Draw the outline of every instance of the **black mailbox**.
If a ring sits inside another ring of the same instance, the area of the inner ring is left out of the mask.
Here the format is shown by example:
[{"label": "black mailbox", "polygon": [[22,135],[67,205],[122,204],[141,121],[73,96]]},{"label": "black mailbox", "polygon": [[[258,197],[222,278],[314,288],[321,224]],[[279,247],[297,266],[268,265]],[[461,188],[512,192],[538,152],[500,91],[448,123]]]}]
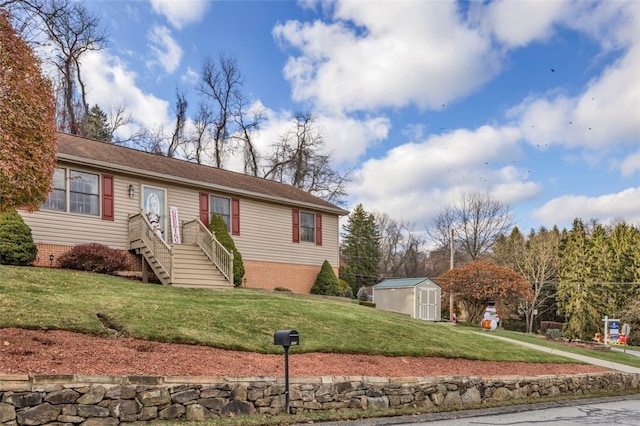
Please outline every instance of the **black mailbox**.
[{"label": "black mailbox", "polygon": [[286,347],[292,346],[299,345],[299,335],[298,331],[294,330],[277,330],[274,334],[274,345],[280,345]]}]

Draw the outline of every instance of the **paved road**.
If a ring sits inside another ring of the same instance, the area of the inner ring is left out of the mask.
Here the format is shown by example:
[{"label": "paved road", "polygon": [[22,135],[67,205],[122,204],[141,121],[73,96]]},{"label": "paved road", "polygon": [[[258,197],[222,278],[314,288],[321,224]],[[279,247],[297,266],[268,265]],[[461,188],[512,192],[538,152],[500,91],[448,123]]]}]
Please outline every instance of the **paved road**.
[{"label": "paved road", "polygon": [[609,425],[640,426],[640,394],[626,396],[598,398],[575,401],[554,402],[483,409],[421,415],[371,419],[339,422],[316,423],[323,426],[385,426],[389,425],[402,426],[507,426],[538,426],[551,424],[562,426]]}]

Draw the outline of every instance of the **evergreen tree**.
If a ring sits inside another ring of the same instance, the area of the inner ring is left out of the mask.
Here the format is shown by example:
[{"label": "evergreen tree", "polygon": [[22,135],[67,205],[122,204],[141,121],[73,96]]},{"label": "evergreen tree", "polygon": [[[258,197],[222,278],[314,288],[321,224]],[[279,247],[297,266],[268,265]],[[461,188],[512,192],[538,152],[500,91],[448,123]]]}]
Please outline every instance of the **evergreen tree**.
[{"label": "evergreen tree", "polygon": [[329,262],[325,260],[322,265],[315,282],[311,290],[312,294],[339,296],[345,296],[345,291],[341,285],[339,280],[336,276]]},{"label": "evergreen tree", "polygon": [[98,105],[94,105],[85,116],[80,126],[79,134],[88,138],[105,142],[112,142],[112,133],[106,113],[102,111]]},{"label": "evergreen tree", "polygon": [[[567,319],[563,327],[563,336],[572,339],[577,338],[587,340],[600,330],[600,321],[605,312],[605,306],[601,283],[596,283],[592,272],[591,261],[593,254],[592,248],[583,222],[579,219],[575,219],[571,230],[567,233],[561,258],[560,281],[558,285],[558,304],[559,310]],[[594,267],[594,272],[599,269]]]},{"label": "evergreen tree", "polygon": [[340,271],[340,277],[350,284],[355,295],[361,286],[377,284],[379,273],[379,264],[381,259],[380,234],[374,215],[365,211],[362,204],[358,204],[348,217],[347,223],[344,227],[342,250],[342,258],[345,264]]},{"label": "evergreen tree", "polygon": [[242,278],[244,277],[245,271],[241,254],[236,248],[235,244],[227,229],[227,226],[222,216],[213,214],[209,225],[209,229],[215,237],[220,243],[224,247],[233,254],[233,265],[234,285],[237,287],[242,284]]},{"label": "evergreen tree", "polygon": [[38,250],[33,240],[31,230],[18,213],[14,210],[0,214],[0,264],[25,266],[31,265],[36,258]]}]

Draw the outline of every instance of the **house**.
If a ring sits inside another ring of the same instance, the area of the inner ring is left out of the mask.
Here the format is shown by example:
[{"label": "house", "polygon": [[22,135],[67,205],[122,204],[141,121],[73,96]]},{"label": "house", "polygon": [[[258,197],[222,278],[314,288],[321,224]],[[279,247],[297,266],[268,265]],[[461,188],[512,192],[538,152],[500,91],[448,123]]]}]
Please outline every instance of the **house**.
[{"label": "house", "polygon": [[330,203],[289,185],[230,171],[157,155],[111,144],[59,133],[57,164],[49,197],[36,212],[20,212],[31,230],[39,251],[36,266],[51,266],[56,258],[75,245],[96,242],[128,252],[144,278],[151,269],[162,283],[191,287],[230,287],[233,281],[231,255],[212,238],[206,228],[212,214],[221,214],[242,257],[246,271],[243,286],[270,289],[285,287],[297,292],[309,292],[325,259],[337,270],[339,257],[339,217],[349,213]]},{"label": "house", "polygon": [[440,321],[441,317],[441,290],[440,286],[428,278],[413,278],[387,279],[373,286],[373,301],[378,309],[401,313],[409,315],[413,318],[430,321]]}]

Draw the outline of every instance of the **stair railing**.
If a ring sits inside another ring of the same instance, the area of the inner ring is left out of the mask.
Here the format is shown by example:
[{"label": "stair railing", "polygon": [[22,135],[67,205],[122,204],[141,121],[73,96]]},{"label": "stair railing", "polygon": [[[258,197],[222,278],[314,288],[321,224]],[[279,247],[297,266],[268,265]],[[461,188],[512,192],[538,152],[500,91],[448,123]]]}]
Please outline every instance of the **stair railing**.
[{"label": "stair railing", "polygon": [[166,273],[172,283],[173,279],[173,253],[172,246],[169,246],[158,234],[156,229],[154,229],[146,215],[141,212],[130,216],[128,224],[130,246],[141,243],[148,248],[151,254],[158,264],[161,270]]},{"label": "stair railing", "polygon": [[194,244],[198,246],[228,281],[233,287],[233,253],[229,252],[215,237],[203,223],[198,219],[183,223],[183,244]]}]

